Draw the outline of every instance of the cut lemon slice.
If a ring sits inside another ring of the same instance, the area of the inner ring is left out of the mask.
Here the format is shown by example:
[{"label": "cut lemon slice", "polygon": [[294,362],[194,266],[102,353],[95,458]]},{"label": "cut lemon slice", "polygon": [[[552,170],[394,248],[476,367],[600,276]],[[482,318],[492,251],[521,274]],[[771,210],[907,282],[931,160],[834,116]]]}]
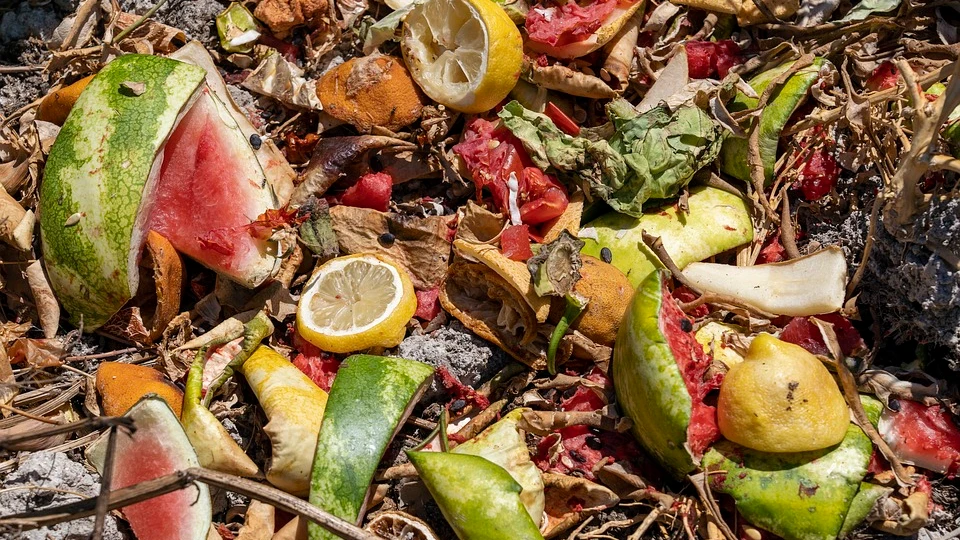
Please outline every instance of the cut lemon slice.
[{"label": "cut lemon slice", "polygon": [[522,67],[522,38],[515,24],[499,5],[490,0],[427,0],[412,9],[405,19],[401,45],[404,59],[414,79],[428,96],[439,103],[456,110],[469,113],[477,113],[490,110],[504,99],[516,84]]},{"label": "cut lemon slice", "polygon": [[376,255],[362,254],[336,258],[319,267],[305,288],[298,305],[297,314],[297,330],[304,339],[326,351],[337,353],[346,353],[376,347],[392,347],[398,345],[404,337],[406,325],[416,310],[417,302],[412,283],[405,270],[386,258]]}]

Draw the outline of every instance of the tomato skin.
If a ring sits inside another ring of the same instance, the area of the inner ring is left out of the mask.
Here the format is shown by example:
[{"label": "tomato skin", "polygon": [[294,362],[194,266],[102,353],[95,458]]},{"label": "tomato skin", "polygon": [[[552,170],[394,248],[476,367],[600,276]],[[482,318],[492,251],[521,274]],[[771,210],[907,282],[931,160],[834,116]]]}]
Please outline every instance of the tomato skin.
[{"label": "tomato skin", "polygon": [[808,201],[816,201],[828,194],[836,185],[840,172],[838,163],[831,153],[824,148],[820,148],[813,151],[809,158],[804,164],[796,188],[800,190],[804,199]]},{"label": "tomato skin", "polygon": [[899,73],[894,63],[890,61],[885,61],[872,72],[871,76],[866,80],[866,88],[872,91],[877,91],[895,87],[898,83]]},{"label": "tomato skin", "polygon": [[689,77],[693,79],[703,79],[713,77],[722,78],[726,76],[731,68],[742,63],[741,51],[739,46],[733,40],[722,40],[717,42],[701,41],[690,41],[685,44],[687,56]]},{"label": "tomato skin", "polygon": [[517,201],[523,225],[537,225],[547,222],[563,213],[569,202],[565,187],[552,176],[545,173],[535,166],[520,141],[504,128],[499,128],[492,122],[476,118],[468,124],[463,141],[452,148],[463,159],[476,186],[478,199],[482,197],[483,188],[488,188],[497,209],[507,216],[510,212],[507,182],[512,174],[516,176],[518,185]]},{"label": "tomato skin", "polygon": [[529,235],[529,227],[526,225],[514,225],[507,228],[502,232],[500,237],[501,251],[504,255],[512,260],[524,262],[533,256],[530,244]]},{"label": "tomato skin", "polygon": [[370,173],[363,176],[341,196],[340,201],[344,205],[362,208],[369,208],[384,212],[388,211],[393,183],[392,178],[389,174],[381,172],[379,173]]},{"label": "tomato skin", "polygon": [[545,108],[544,114],[549,117],[560,130],[569,135],[574,136],[579,136],[580,132],[580,127],[568,116],[552,102],[548,102]]}]

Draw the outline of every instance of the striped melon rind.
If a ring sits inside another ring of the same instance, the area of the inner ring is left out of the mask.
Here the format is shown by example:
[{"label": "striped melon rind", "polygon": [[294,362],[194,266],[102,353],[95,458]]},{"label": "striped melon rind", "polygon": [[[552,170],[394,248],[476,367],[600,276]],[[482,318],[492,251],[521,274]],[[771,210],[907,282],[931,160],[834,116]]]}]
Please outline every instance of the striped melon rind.
[{"label": "striped melon rind", "polygon": [[[368,355],[353,355],[345,360],[338,371],[330,391],[319,434],[311,476],[309,502],[342,519],[353,522],[361,516],[366,495],[382,456],[397,430],[416,402],[418,396],[430,381],[435,368],[417,361]],[[312,522],[308,527],[310,540],[333,539],[338,538]]]},{"label": "striped melon rind", "polygon": [[[81,322],[87,330],[101,326],[137,292],[139,277],[138,261],[145,234],[146,214],[143,203],[149,200],[157,182],[164,144],[199,95],[208,95],[215,103],[227,131],[237,133],[227,142],[239,152],[253,153],[232,117],[212,93],[202,92],[206,71],[190,64],[149,55],[127,55],[116,58],[101,70],[80,96],[58,135],[48,158],[40,198],[42,244],[45,263],[54,291],[75,325]],[[271,275],[280,263],[273,254],[264,253],[245,276],[227,276],[248,286],[255,286]],[[264,179],[262,170],[254,157],[249,160],[266,195],[257,198],[264,209],[276,207],[276,200]]]}]

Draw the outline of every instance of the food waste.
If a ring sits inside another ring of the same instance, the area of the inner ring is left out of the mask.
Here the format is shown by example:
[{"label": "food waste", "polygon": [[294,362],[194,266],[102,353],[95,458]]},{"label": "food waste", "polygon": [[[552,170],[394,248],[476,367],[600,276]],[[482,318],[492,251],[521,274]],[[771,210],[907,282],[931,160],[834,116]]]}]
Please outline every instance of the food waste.
[{"label": "food waste", "polygon": [[[960,13],[948,4],[878,0],[847,2],[644,0],[272,0],[195,3],[188,12],[166,2],[86,1],[0,5],[0,42],[20,23],[10,51],[0,53],[0,86],[43,80],[44,87],[12,103],[0,87],[0,506],[0,537],[162,540],[681,538],[774,540],[903,537],[952,538],[960,532],[960,393],[960,204],[956,201],[960,164]],[[99,475],[99,495],[82,494],[57,476],[21,485],[45,459],[74,461]]]}]

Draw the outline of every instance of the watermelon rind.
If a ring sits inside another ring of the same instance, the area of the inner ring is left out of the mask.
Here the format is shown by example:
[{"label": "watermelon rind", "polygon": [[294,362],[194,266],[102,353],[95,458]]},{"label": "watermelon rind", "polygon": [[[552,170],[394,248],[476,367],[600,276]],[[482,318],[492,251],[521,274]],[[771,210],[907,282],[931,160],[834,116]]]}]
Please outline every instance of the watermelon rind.
[{"label": "watermelon rind", "polygon": [[616,339],[612,370],[618,404],[633,421],[632,433],[642,446],[674,475],[680,477],[694,470],[695,464],[687,446],[687,432],[692,412],[692,400],[673,353],[660,325],[661,304],[664,300],[662,284],[666,274],[658,270],[641,283],[629,305]]},{"label": "watermelon rind", "polygon": [[[211,100],[223,125],[227,143],[254,178],[247,178],[234,196],[241,196],[252,221],[265,210],[277,207],[277,199],[249,142],[229,109],[204,84],[206,73],[202,68],[179,61],[148,55],[133,54],[118,57],[104,67],[83,91],[61,129],[48,158],[40,194],[41,237],[45,263],[53,289],[69,315],[71,322],[88,330],[97,329],[119,310],[138,290],[140,258],[149,212],[162,164],[164,145],[190,107],[199,99]],[[253,260],[245,260],[241,269],[212,268],[246,287],[256,286],[275,273],[280,264],[272,246],[264,246]]]},{"label": "watermelon rind", "polygon": [[502,419],[486,429],[479,435],[455,447],[450,452],[480,456],[503,468],[523,487],[519,496],[534,523],[539,525],[543,518],[545,503],[544,484],[540,471],[531,459],[528,448],[518,425],[523,413],[530,409],[518,408],[504,415]]},{"label": "watermelon rind", "polygon": [[712,187],[697,187],[691,189],[688,201],[689,213],[683,214],[675,204],[648,210],[639,218],[611,212],[591,221],[581,229],[579,237],[585,244],[581,253],[599,258],[604,247],[610,249],[612,256],[611,264],[623,272],[635,288],[657,269],[664,267],[657,257],[641,239],[644,232],[660,238],[666,251],[680,270],[690,263],[700,261],[751,241],[754,237],[750,209],[743,198]]},{"label": "watermelon rind", "polygon": [[[136,293],[139,279],[137,261],[141,238],[133,238],[142,196],[153,171],[158,153],[205,78],[202,69],[176,61],[145,55],[125,55],[107,64],[81,94],[59,133],[47,159],[40,197],[41,234],[45,263],[54,291],[75,324],[82,322],[86,330],[99,327]],[[142,94],[129,90],[143,83]]]},{"label": "watermelon rind", "polygon": [[437,503],[446,519],[460,540],[534,540],[544,538],[520,499],[521,485],[502,467],[480,456],[447,452],[406,452],[420,477]]},{"label": "watermelon rind", "polygon": [[[166,402],[155,394],[148,394],[136,403],[124,416],[133,420],[136,431],[117,430],[116,437],[132,437],[134,446],[121,450],[124,446],[118,443],[114,459],[114,479],[124,467],[152,467],[152,461],[144,458],[145,450],[161,450],[170,461],[176,462],[175,470],[181,471],[200,466],[199,460],[176,415]],[[170,538],[164,540],[202,540],[206,538],[212,522],[212,501],[208,485],[196,481],[182,489],[190,490],[189,503],[174,515],[151,515],[159,522],[173,521],[189,525],[179,538]],[[102,475],[103,471],[109,432],[90,445],[87,451],[87,458]],[[159,441],[160,447],[148,449],[137,448],[138,438],[141,445],[145,438],[151,441]],[[148,530],[151,524],[131,521],[134,532]],[[174,471],[157,472],[156,478]],[[137,504],[151,504],[147,501]],[[114,483],[113,488],[121,487]]]},{"label": "watermelon rind", "polygon": [[[317,442],[311,477],[309,502],[320,508],[349,522],[357,522],[362,513],[364,502],[375,472],[387,447],[419,396],[431,380],[434,368],[424,363],[406,359],[366,355],[353,355],[344,360],[337,373],[329,394]],[[333,539],[338,538],[312,522],[308,527],[309,540]]]}]

